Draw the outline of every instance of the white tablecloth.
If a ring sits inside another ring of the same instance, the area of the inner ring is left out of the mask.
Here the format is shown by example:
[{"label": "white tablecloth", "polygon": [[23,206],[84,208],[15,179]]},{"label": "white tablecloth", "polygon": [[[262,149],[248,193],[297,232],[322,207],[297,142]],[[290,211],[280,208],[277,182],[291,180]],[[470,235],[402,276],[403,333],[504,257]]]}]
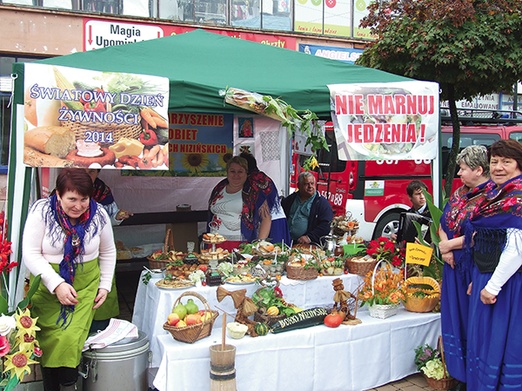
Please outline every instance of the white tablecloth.
[{"label": "white tablecloth", "polygon": [[[253,338],[247,336],[239,340],[227,339],[227,343],[236,346],[236,384],[238,390],[276,390],[359,391],[376,387],[405,377],[416,372],[414,361],[414,349],[419,345],[428,343],[434,346],[440,333],[440,315],[435,313],[419,314],[400,309],[398,314],[386,319],[371,318],[364,306],[357,314],[363,323],[355,326],[342,326],[332,329],[322,325],[309,328]],[[171,335],[158,335],[159,347],[162,354],[160,366],[153,384],[159,391],[196,390],[208,391],[210,387],[210,361],[209,346],[221,343],[221,330],[218,323],[214,328],[212,335],[193,344],[187,344],[174,340]]]},{"label": "white tablecloth", "polygon": [[[158,337],[165,336],[172,338],[162,327],[176,300],[183,292],[194,291],[198,293],[208,301],[210,308],[214,310],[218,307],[230,314],[235,315],[236,311],[231,298],[227,297],[221,302],[217,301],[216,293],[217,287],[202,287],[179,290],[168,290],[158,288],[155,284],[160,278],[152,278],[146,286],[140,279],[134,306],[134,311],[132,321],[136,326],[148,336],[152,353],[152,367],[158,367],[161,360],[161,350]],[[302,281],[290,280],[285,276],[280,281],[285,300],[300,307],[307,308],[318,306],[324,306],[333,304],[334,291],[331,283],[335,277],[324,276],[310,281]],[[361,277],[350,274],[339,276],[344,282],[345,291],[355,292],[362,281]],[[228,284],[223,284],[224,288],[230,291],[241,289],[247,289],[247,294],[249,298],[260,286],[256,284],[245,285],[241,286]],[[215,321],[213,334],[216,334],[216,329],[221,327],[222,320],[221,315]],[[202,308],[201,304],[196,298],[194,301]],[[234,320],[230,318],[226,322]]]}]

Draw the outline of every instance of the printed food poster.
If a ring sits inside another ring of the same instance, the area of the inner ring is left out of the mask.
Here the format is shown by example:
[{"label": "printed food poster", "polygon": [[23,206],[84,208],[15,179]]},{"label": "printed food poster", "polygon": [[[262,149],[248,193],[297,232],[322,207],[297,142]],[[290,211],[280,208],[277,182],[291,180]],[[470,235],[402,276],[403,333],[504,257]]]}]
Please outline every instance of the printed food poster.
[{"label": "printed food poster", "polygon": [[148,170],[169,170],[168,137],[169,130],[168,117],[169,85],[168,78],[136,74],[92,71],[83,69],[41,64],[25,64],[24,97],[24,164],[35,167],[73,167]]},{"label": "printed food poster", "polygon": [[185,113],[178,113],[170,112],[169,117],[170,126],[169,133],[170,168],[173,175],[180,176],[226,176],[226,163],[232,157],[233,149],[233,114]]},{"label": "printed food poster", "polygon": [[396,160],[435,159],[438,149],[439,107],[438,83],[414,81],[410,82],[329,85],[331,102],[332,116],[338,148],[339,160],[374,160],[389,159]]}]

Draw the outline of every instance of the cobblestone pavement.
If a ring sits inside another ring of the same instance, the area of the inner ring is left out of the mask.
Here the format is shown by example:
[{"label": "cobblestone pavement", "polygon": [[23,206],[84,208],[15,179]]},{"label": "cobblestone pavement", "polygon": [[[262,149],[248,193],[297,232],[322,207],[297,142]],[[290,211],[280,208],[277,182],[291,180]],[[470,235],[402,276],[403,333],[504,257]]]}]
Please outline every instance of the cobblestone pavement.
[{"label": "cobblestone pavement", "polygon": [[400,390],[405,391],[421,391],[428,390],[432,391],[432,389],[428,386],[426,381],[421,374],[414,374],[398,381],[384,385],[380,387],[371,389],[370,391],[396,391]]}]

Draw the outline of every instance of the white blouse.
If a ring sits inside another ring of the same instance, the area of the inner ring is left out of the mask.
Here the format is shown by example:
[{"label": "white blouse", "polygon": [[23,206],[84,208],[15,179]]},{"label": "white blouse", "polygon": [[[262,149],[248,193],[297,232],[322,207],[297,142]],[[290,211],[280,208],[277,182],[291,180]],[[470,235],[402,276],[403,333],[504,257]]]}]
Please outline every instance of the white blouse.
[{"label": "white blouse", "polygon": [[243,207],[242,191],[238,191],[234,193],[228,193],[225,186],[216,198],[214,203],[210,207],[211,212],[214,214],[213,223],[217,228],[217,232],[224,236],[227,240],[236,241],[241,241],[241,215]]},{"label": "white blouse", "polygon": [[[63,258],[65,234],[56,222],[53,227],[45,223],[45,218],[50,216],[50,199],[40,199],[33,204],[28,215],[23,234],[22,260],[32,275],[40,275],[43,283],[52,294],[55,288],[65,280],[52,268],[51,264],[59,264]],[[102,205],[98,204],[97,213],[93,218],[91,226],[85,235],[83,261],[87,262],[98,257],[99,261],[101,274],[99,287],[110,291],[116,263],[116,251],[112,227],[110,223],[110,218]],[[92,234],[92,224],[97,224],[98,232],[94,237]]]}]

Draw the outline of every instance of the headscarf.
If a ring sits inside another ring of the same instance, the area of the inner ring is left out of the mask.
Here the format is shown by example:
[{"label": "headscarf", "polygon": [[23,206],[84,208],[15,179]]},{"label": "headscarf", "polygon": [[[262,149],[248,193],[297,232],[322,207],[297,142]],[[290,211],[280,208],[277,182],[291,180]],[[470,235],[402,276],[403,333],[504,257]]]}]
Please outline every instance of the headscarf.
[{"label": "headscarf", "polygon": [[109,205],[114,202],[114,198],[112,194],[111,190],[103,181],[98,178],[96,178],[93,183],[94,190],[92,197],[95,201],[103,205]]},{"label": "headscarf", "polygon": [[[73,284],[77,266],[83,260],[85,235],[97,210],[97,204],[92,197],[90,198],[89,207],[77,220],[76,226],[71,224],[55,193],[50,198],[50,207],[55,219],[62,229],[65,235],[64,250],[64,256],[59,266],[59,275],[69,284]],[[66,328],[70,322],[74,309],[74,305],[62,305],[60,313],[56,323],[62,323],[61,326]]]}]

